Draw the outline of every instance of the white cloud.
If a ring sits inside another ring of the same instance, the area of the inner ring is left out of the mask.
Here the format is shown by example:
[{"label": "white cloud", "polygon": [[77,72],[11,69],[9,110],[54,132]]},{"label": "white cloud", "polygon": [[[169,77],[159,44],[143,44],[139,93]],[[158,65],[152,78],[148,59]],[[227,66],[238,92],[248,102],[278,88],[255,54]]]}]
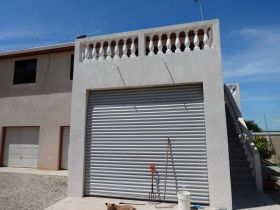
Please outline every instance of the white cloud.
[{"label": "white cloud", "polygon": [[43,29],[21,29],[17,28],[19,29],[9,30],[1,30],[0,33],[0,41],[15,39],[28,38],[36,38],[40,37],[45,34],[44,33],[42,30]]},{"label": "white cloud", "polygon": [[279,96],[271,95],[267,96],[269,95],[261,95],[259,96],[243,97],[242,96],[242,101],[245,102],[267,102],[276,101],[280,101],[280,100]]},{"label": "white cloud", "polygon": [[262,28],[264,27],[256,28],[252,28],[246,27],[248,28],[243,28],[238,31],[239,34],[245,38],[249,39],[254,42],[258,41],[262,41],[259,44],[262,46],[267,44],[278,43],[280,42],[280,38],[279,34],[280,32],[279,27],[272,27]]},{"label": "white cloud", "polygon": [[279,48],[280,40],[280,29],[277,27],[273,28],[272,27],[268,28],[243,28],[236,32],[235,33],[231,32],[229,37],[234,38],[233,34],[235,34],[235,38],[239,40],[240,47],[239,51],[229,56],[225,57],[224,61],[225,77],[228,80],[234,79],[240,81],[252,82],[253,81],[267,81],[271,80],[275,82],[280,82],[280,46]]}]

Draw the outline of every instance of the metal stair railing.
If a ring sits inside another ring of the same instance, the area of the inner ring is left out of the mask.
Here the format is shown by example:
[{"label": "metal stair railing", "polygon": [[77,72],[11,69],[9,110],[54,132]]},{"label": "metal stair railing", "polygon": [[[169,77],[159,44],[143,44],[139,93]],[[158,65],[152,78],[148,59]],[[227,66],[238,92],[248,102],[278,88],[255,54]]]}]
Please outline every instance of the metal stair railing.
[{"label": "metal stair railing", "polygon": [[226,84],[224,87],[225,97],[225,101],[227,105],[230,114],[234,122],[235,128],[239,138],[243,146],[243,148],[245,152],[246,157],[250,164],[250,168],[252,169],[255,180],[256,186],[258,191],[263,191],[262,177],[261,166],[260,156],[258,151],[253,141],[253,136],[251,131],[249,131],[244,120],[240,111],[234,99],[230,88]]}]

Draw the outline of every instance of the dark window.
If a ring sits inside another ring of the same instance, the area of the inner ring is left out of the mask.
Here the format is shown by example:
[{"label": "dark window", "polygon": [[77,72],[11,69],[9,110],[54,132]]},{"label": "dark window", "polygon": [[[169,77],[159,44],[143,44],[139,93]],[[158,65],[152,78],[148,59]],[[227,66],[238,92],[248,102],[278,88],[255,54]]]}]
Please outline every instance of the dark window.
[{"label": "dark window", "polygon": [[31,83],[35,83],[36,79],[36,73],[37,63],[37,59],[31,59],[27,60],[15,61],[14,75],[13,80],[13,84],[18,84]]},{"label": "dark window", "polygon": [[73,76],[74,66],[74,56],[72,53],[71,57],[70,66],[70,80],[73,80]]}]

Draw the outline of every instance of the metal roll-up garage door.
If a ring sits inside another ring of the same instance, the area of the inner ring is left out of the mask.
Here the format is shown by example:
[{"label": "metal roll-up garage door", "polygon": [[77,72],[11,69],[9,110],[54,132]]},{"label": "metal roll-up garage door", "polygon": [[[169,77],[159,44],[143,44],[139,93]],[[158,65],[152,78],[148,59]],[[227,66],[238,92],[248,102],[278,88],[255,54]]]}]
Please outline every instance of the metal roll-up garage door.
[{"label": "metal roll-up garage door", "polygon": [[3,159],[4,166],[15,167],[22,167],[37,168],[38,158],[38,154],[39,132],[39,127],[10,127],[5,129],[5,138],[4,143],[5,141],[4,152],[4,161]]},{"label": "metal roll-up garage door", "polygon": [[131,89],[107,91],[93,91],[89,93],[88,102],[86,135],[85,162],[85,195],[92,196],[105,196],[147,200],[151,187],[150,164],[154,163],[156,168],[155,183],[155,191],[160,201],[163,197],[167,144],[169,137],[171,142],[172,159],[169,154],[167,178],[167,201],[177,201],[176,191],[184,188],[191,192],[191,202],[209,204],[208,176],[206,150],[205,118],[204,114],[203,91],[201,83],[196,85],[138,89]]}]

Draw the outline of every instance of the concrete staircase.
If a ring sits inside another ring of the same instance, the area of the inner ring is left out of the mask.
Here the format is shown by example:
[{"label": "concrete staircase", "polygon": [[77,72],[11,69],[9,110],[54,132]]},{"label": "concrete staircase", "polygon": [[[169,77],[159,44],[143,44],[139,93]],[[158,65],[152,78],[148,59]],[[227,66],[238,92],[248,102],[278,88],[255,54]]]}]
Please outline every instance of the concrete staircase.
[{"label": "concrete staircase", "polygon": [[235,127],[233,119],[232,119],[228,109],[226,106],[227,129],[228,135],[229,154],[230,166],[231,183],[233,192],[242,188],[242,189],[255,190],[256,188],[254,178],[252,174],[252,170],[250,168],[249,163],[246,158],[244,151],[242,147],[242,144],[239,139]]}]

